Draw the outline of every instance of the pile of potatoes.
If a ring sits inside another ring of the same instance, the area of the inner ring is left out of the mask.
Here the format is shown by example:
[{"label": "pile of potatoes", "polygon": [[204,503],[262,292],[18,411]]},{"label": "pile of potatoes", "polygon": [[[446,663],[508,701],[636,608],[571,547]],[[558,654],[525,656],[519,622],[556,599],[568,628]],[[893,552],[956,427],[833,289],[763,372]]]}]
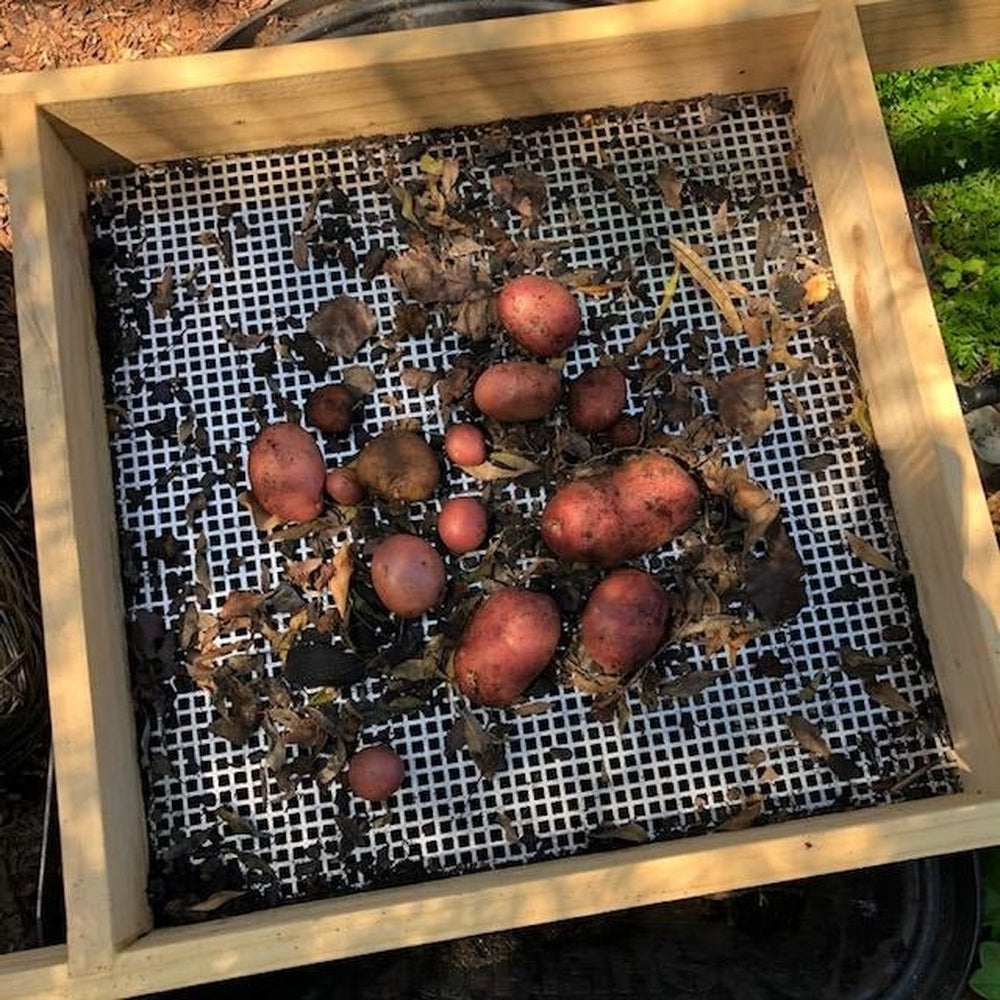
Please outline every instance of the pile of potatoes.
[{"label": "pile of potatoes", "polygon": [[[700,488],[688,472],[672,459],[655,452],[635,452],[595,476],[575,479],[557,489],[543,510],[539,525],[544,545],[565,564],[585,564],[610,571],[592,591],[580,617],[575,646],[595,672],[609,678],[626,678],[653,655],[670,631],[671,598],[650,574],[621,565],[662,546],[693,524],[701,505]],[[581,434],[600,435],[615,448],[635,445],[639,439],[638,421],[624,415],[627,385],[623,372],[612,366],[596,366],[574,381],[564,395],[561,371],[546,360],[566,352],[579,334],[582,314],[572,293],[552,279],[525,274],[508,282],[497,296],[497,315],[512,341],[533,360],[506,360],[489,365],[476,379],[471,396],[481,414],[500,423],[530,422],[549,418],[566,395],[568,423]],[[388,429],[369,441],[350,465],[328,470],[314,436],[295,423],[278,423],[264,428],[250,446],[248,472],[256,502],[277,520],[306,522],[320,515],[326,497],[341,505],[356,505],[370,499],[394,505],[430,500],[442,484],[440,457],[417,432]],[[458,687],[473,703],[495,707],[512,706],[553,660],[563,638],[565,624],[552,596],[517,587],[504,587],[483,598],[471,613],[453,654],[453,677]],[[417,618],[439,605],[447,590],[447,569],[439,547],[413,534],[397,533],[380,540],[371,555],[371,584],[387,610],[403,618]],[[477,497],[446,497],[436,524],[441,548],[455,556],[480,549],[489,537],[490,513]],[[386,798],[403,782],[403,764],[389,747],[375,746],[358,753],[349,765],[348,784],[361,797]],[[347,434],[358,403],[347,386],[334,385],[318,388],[305,407],[306,422],[325,436]],[[450,424],[444,438],[444,456],[454,465],[468,469],[488,461],[487,437],[475,423]]]}]

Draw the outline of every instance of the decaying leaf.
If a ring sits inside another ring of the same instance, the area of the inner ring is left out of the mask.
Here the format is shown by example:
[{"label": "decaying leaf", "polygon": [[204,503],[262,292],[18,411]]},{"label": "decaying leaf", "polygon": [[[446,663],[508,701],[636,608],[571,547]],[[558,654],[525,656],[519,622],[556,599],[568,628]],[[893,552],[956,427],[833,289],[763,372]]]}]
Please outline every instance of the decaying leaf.
[{"label": "decaying leaf", "polygon": [[681,699],[695,697],[707,688],[717,682],[723,675],[723,671],[703,670],[692,670],[675,678],[661,682],[657,689],[660,696],[667,699]]},{"label": "decaying leaf", "polygon": [[232,325],[223,318],[220,322],[220,332],[223,339],[239,350],[255,350],[267,337],[268,333],[257,333],[251,334],[243,333],[239,328]]},{"label": "decaying leaf", "polygon": [[230,622],[234,620],[251,617],[258,611],[267,596],[261,592],[251,591],[234,591],[229,594],[218,615],[219,622]]},{"label": "decaying leaf", "polygon": [[756,443],[767,431],[778,417],[777,412],[768,400],[766,383],[763,371],[756,369],[741,369],[729,373],[709,388],[717,403],[720,418],[725,426],[739,433],[744,444],[748,446]]},{"label": "decaying leaf", "polygon": [[307,332],[335,357],[352,358],[364,342],[374,334],[377,324],[375,314],[365,303],[346,294],[342,294],[325,303],[307,320]]},{"label": "decaying leaf", "polygon": [[792,669],[791,665],[777,656],[773,651],[766,651],[759,656],[753,668],[755,673],[760,676],[775,679],[785,677]]},{"label": "decaying leaf", "polygon": [[821,758],[829,758],[832,751],[823,737],[819,728],[799,714],[793,713],[786,716],[785,723],[791,731],[793,736],[800,746],[812,755]]},{"label": "decaying leaf", "polygon": [[729,233],[737,221],[737,217],[730,213],[728,199],[723,200],[718,209],[713,216],[711,226],[713,234],[717,236],[723,236]]},{"label": "decaying leaf", "polygon": [[308,246],[305,237],[300,233],[295,233],[292,238],[292,257],[294,266],[299,270],[306,270],[308,267]]},{"label": "decaying leaf", "polygon": [[480,341],[486,339],[497,324],[495,297],[488,290],[470,295],[457,305],[452,314],[452,325],[457,332],[473,341]]},{"label": "decaying leaf", "polygon": [[425,393],[431,390],[440,377],[437,372],[406,366],[400,371],[400,379],[403,385],[417,392]]},{"label": "decaying leaf", "polygon": [[501,451],[494,451],[487,461],[476,466],[461,466],[463,472],[481,481],[493,481],[514,479],[527,474],[538,471],[540,467],[530,460],[513,452]]},{"label": "decaying leaf", "polygon": [[173,267],[168,265],[150,295],[150,301],[153,311],[154,317],[159,319],[167,316],[175,303],[174,284],[174,272]]},{"label": "decaying leaf", "polygon": [[757,799],[751,801],[740,810],[715,827],[716,832],[734,832],[750,828],[762,814],[763,808],[763,800]]},{"label": "decaying leaf", "polygon": [[730,329],[736,333],[742,333],[744,329],[742,320],[733,302],[730,294],[722,283],[711,271],[700,255],[689,245],[671,236],[669,243],[677,261],[709,295],[718,308]]},{"label": "decaying leaf", "polygon": [[899,691],[888,682],[883,681],[867,680],[863,688],[871,698],[885,707],[904,714],[916,714],[916,709]]},{"label": "decaying leaf", "polygon": [[483,727],[471,712],[463,712],[454,724],[446,738],[446,747],[451,754],[457,753],[464,745],[467,749],[482,777],[486,780],[490,780],[506,766],[506,730],[499,726]]},{"label": "decaying leaf", "polygon": [[724,497],[730,504],[736,515],[747,522],[744,545],[747,550],[764,537],[781,512],[780,504],[766,489],[751,480],[742,466],[733,467],[716,460],[708,460],[701,464],[702,477],[709,490],[716,495]]},{"label": "decaying leaf", "polygon": [[495,814],[496,820],[503,830],[506,842],[513,845],[521,844],[521,838],[513,822],[506,813],[500,811]]},{"label": "decaying leaf", "polygon": [[419,303],[428,304],[438,302],[458,304],[479,288],[479,279],[468,260],[451,261],[444,265],[426,246],[416,246],[387,261],[383,268],[403,294]]},{"label": "decaying leaf", "polygon": [[823,759],[823,764],[833,772],[837,778],[843,781],[855,780],[862,777],[863,773],[850,757],[844,754],[833,753]]},{"label": "decaying leaf", "polygon": [[246,895],[247,890],[240,890],[224,889],[214,893],[204,900],[186,907],[188,912],[202,914],[214,912],[233,900]]},{"label": "decaying leaf", "polygon": [[502,175],[491,177],[491,189],[503,202],[517,211],[521,218],[523,225],[527,227],[541,221],[547,201],[547,185],[544,177],[518,166],[508,175]]},{"label": "decaying leaf", "polygon": [[628,212],[634,215],[638,215],[639,211],[625,185],[612,169],[585,163],[581,166],[599,185],[613,191],[617,199]]},{"label": "decaying leaf", "polygon": [[592,840],[600,840],[619,841],[629,843],[640,844],[648,842],[649,838],[648,831],[639,824],[633,822],[621,825],[611,825],[603,824],[589,833]]},{"label": "decaying leaf", "polygon": [[681,197],[684,185],[684,181],[680,179],[672,165],[666,162],[660,162],[656,178],[656,183],[663,196],[666,203],[671,209],[680,210],[682,206]]},{"label": "decaying leaf", "polygon": [[844,531],[849,547],[854,556],[874,568],[888,572],[898,573],[899,571],[891,559],[880,552],[869,542],[857,535],[849,531]]},{"label": "decaying leaf", "polygon": [[885,656],[872,656],[849,647],[843,647],[840,651],[840,665],[845,674],[852,678],[867,681],[873,681],[878,673],[895,664],[896,658]]},{"label": "decaying leaf", "polygon": [[750,560],[745,573],[747,590],[753,605],[769,623],[778,623],[790,620],[797,616],[806,603],[806,592],[803,580],[804,568],[795,546],[780,522],[776,522],[766,534],[767,552],[762,558]]},{"label": "decaying leaf", "polygon": [[349,543],[339,546],[332,560],[330,575],[326,585],[336,607],[342,619],[346,620],[347,616],[350,584],[353,572],[353,562],[352,547]]}]

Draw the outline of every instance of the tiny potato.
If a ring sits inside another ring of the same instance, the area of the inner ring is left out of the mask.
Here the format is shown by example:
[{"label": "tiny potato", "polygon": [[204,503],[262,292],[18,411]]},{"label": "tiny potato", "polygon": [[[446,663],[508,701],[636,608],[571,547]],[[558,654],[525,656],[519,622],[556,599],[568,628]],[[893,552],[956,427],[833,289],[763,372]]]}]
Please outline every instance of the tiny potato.
[{"label": "tiny potato", "polygon": [[346,433],[350,427],[354,398],[349,388],[343,384],[335,383],[319,387],[310,395],[305,408],[305,419],[307,424],[326,434],[339,435]]},{"label": "tiny potato", "polygon": [[561,623],[557,605],[550,596],[508,586],[483,599],[476,608],[465,627],[454,658],[455,679],[461,691],[473,702],[483,706],[507,707],[514,703],[541,673],[552,659],[560,639]]},{"label": "tiny potato", "polygon": [[592,433],[606,430],[614,425],[621,415],[626,402],[626,378],[619,369],[609,366],[601,366],[586,372],[571,384],[569,392],[569,422],[573,428],[583,433]]},{"label": "tiny potato", "polygon": [[445,453],[449,460],[457,465],[467,467],[479,465],[485,462],[487,458],[487,448],[484,434],[478,427],[470,423],[457,423],[449,426],[445,434],[444,443]]},{"label": "tiny potato", "polygon": [[498,295],[497,309],[500,322],[520,347],[535,356],[548,357],[564,353],[577,337],[581,326],[581,314],[576,299],[563,285],[552,279],[535,275],[522,275],[507,282]]},{"label": "tiny potato", "polygon": [[363,799],[376,802],[386,800],[398,790],[402,784],[405,776],[405,768],[402,760],[396,752],[383,744],[374,744],[359,751],[350,759],[347,774],[348,785],[355,794]]},{"label": "tiny potato", "polygon": [[327,495],[337,503],[347,506],[354,506],[361,503],[365,498],[365,491],[353,469],[349,467],[329,469],[326,475],[325,487]]},{"label": "tiny potato", "polygon": [[669,621],[670,607],[668,595],[652,576],[637,569],[622,569],[613,572],[600,582],[590,596],[581,617],[580,636],[583,649],[605,673],[620,675],[628,673],[649,659],[661,643]]},{"label": "tiny potato", "polygon": [[264,428],[251,443],[249,451],[248,472],[252,492],[257,501],[267,512],[284,521],[308,521],[318,516],[321,510],[326,471],[322,455],[310,434],[295,423],[277,423]]},{"label": "tiny potato", "polygon": [[543,364],[532,362],[513,361],[495,364],[486,369],[476,381],[473,393],[475,403],[484,414],[500,422],[524,422],[542,419],[551,413],[558,402],[561,389],[561,377],[558,371]]},{"label": "tiny potato", "polygon": [[377,545],[372,558],[371,575],[373,586],[379,598],[387,609],[404,618],[417,618],[436,604],[442,596],[445,585],[445,568],[440,555],[428,542],[414,535],[398,534],[388,537]]},{"label": "tiny potato", "polygon": [[436,490],[440,479],[440,470],[436,456],[426,441],[414,432],[405,430],[387,430],[370,441],[362,450],[354,466],[358,480],[367,491],[383,499],[395,502],[413,502],[430,498]]},{"label": "tiny potato", "polygon": [[629,416],[619,418],[608,430],[607,435],[608,442],[615,448],[633,447],[638,444],[641,438],[641,425],[639,419]]},{"label": "tiny potato", "polygon": [[487,535],[488,525],[488,513],[481,501],[473,497],[455,497],[446,501],[442,507],[437,524],[438,534],[444,544],[453,554],[460,555],[473,551],[481,547]]}]

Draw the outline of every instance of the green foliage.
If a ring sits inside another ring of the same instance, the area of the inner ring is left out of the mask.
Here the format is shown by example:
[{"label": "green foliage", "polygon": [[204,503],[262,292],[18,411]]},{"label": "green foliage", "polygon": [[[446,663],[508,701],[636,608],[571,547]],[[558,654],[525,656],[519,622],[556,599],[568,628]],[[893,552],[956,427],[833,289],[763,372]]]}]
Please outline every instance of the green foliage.
[{"label": "green foliage", "polygon": [[979,957],[979,967],[970,979],[969,986],[976,993],[987,1000],[1000,1000],[1000,847],[983,852],[980,856],[983,890],[983,923],[990,928],[990,939],[980,944]]},{"label": "green foliage", "polygon": [[908,183],[921,183],[953,176],[1000,162],[1000,60],[909,71],[882,75],[876,81],[886,123],[901,176]]}]

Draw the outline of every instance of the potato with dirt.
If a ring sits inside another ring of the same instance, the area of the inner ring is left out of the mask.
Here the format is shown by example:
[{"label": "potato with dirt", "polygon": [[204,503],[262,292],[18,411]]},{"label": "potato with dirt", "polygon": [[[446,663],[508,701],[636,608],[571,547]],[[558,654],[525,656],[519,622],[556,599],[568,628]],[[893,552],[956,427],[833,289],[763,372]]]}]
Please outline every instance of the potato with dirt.
[{"label": "potato with dirt", "polygon": [[337,436],[345,434],[350,428],[355,397],[347,386],[339,383],[332,383],[318,388],[310,395],[305,408],[305,419],[307,424],[328,435]]},{"label": "potato with dirt", "polygon": [[527,352],[540,357],[550,357],[564,353],[576,339],[581,327],[581,313],[576,299],[562,284],[550,278],[534,275],[522,275],[507,282],[497,297],[497,312],[501,323],[517,344]]},{"label": "potato with dirt", "polygon": [[322,454],[310,434],[297,424],[282,422],[265,427],[249,446],[248,473],[253,496],[264,510],[283,521],[305,522],[316,518],[322,509],[326,469]]},{"label": "potato with dirt", "polygon": [[554,656],[560,638],[561,622],[557,605],[551,596],[508,586],[483,599],[473,612],[462,634],[454,659],[454,676],[461,691],[475,704],[492,707],[507,707],[513,704],[542,672]]},{"label": "potato with dirt", "polygon": [[628,458],[619,465],[598,476],[576,480],[560,488],[542,511],[540,526],[543,541],[560,559],[610,568],[658,548],[691,526],[700,508],[701,494],[696,481],[673,459],[655,452],[646,452]]},{"label": "potato with dirt", "polygon": [[663,641],[670,617],[670,601],[664,588],[650,574],[634,569],[621,569],[613,572],[603,579],[591,594],[581,617],[580,638],[583,651],[605,674],[626,675],[647,661]]},{"label": "potato with dirt", "polygon": [[399,755],[389,747],[383,744],[376,744],[361,749],[350,759],[347,775],[348,784],[354,794],[368,801],[378,802],[386,800],[398,790],[402,784],[405,776],[405,766]]},{"label": "potato with dirt", "polygon": [[436,455],[424,439],[412,431],[394,429],[385,431],[366,444],[354,465],[355,474],[362,487],[371,494],[391,502],[414,502],[429,499],[437,489],[440,478],[440,469]]},{"label": "potato with dirt", "polygon": [[572,427],[582,433],[592,433],[608,430],[619,420],[625,406],[627,385],[625,377],[619,369],[609,366],[601,366],[587,371],[570,385],[568,411],[569,421]]},{"label": "potato with dirt", "polygon": [[559,400],[562,382],[559,371],[541,363],[520,361],[509,361],[491,365],[477,379],[473,392],[474,402],[484,414],[502,423],[527,422],[543,419],[552,413]]},{"label": "potato with dirt", "polygon": [[445,568],[441,556],[428,542],[414,535],[396,534],[388,537],[378,544],[372,556],[371,575],[373,586],[379,598],[387,609],[404,618],[417,618],[441,600],[445,586]]}]

